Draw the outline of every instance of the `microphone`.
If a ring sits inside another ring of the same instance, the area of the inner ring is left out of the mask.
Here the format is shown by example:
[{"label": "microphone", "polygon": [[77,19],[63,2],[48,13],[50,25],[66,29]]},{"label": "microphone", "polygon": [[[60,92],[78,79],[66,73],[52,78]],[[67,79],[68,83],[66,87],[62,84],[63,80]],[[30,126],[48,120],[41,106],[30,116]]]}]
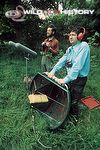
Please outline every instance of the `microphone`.
[{"label": "microphone", "polygon": [[12,41],[9,41],[9,45],[10,45],[22,50],[35,56],[37,55],[37,53],[29,48],[19,43],[16,43]]}]

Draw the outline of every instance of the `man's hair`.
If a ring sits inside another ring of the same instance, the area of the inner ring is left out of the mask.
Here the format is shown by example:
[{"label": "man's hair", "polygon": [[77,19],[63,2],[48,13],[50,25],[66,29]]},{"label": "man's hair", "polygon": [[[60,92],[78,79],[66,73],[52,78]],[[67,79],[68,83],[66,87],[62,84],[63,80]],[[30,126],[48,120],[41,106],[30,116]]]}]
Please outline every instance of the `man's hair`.
[{"label": "man's hair", "polygon": [[52,28],[52,30],[54,33],[55,35],[56,33],[56,27],[52,24],[51,23],[48,27],[48,28]]},{"label": "man's hair", "polygon": [[80,32],[80,27],[70,27],[69,31],[67,32],[71,33],[69,32],[74,32],[78,35]]}]

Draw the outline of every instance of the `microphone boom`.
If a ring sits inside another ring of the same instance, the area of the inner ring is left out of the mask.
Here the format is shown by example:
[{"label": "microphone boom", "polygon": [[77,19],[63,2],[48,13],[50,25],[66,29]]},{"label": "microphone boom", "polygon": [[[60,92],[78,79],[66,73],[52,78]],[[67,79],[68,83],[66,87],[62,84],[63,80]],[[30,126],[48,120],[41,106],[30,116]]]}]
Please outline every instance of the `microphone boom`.
[{"label": "microphone boom", "polygon": [[19,43],[16,43],[12,41],[9,41],[9,45],[10,45],[22,50],[35,56],[37,55],[37,53],[29,48]]}]

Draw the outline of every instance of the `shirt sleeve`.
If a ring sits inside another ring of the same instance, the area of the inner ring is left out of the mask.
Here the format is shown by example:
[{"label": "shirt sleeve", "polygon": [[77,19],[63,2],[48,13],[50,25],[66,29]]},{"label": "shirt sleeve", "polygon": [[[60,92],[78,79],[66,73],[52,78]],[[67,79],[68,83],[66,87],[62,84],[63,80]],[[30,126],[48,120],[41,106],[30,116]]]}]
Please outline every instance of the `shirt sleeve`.
[{"label": "shirt sleeve", "polygon": [[62,58],[60,58],[58,62],[53,68],[50,73],[55,74],[55,72],[59,70],[65,65],[67,58],[67,53],[65,53]]},{"label": "shirt sleeve", "polygon": [[76,79],[78,76],[80,71],[83,67],[88,55],[89,55],[89,47],[88,46],[84,46],[80,51],[76,57],[76,58],[70,70],[67,75],[64,79],[64,83],[67,83],[71,81]]}]

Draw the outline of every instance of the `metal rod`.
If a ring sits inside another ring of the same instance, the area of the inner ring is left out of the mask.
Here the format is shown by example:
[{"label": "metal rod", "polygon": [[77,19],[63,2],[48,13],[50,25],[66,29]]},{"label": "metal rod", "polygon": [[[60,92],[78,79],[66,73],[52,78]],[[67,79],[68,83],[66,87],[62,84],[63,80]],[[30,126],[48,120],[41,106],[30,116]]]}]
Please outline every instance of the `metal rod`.
[{"label": "metal rod", "polygon": [[29,58],[29,54],[28,57],[24,57],[26,62],[26,85],[28,88],[28,64]]},{"label": "metal rod", "polygon": [[54,118],[53,118],[47,114],[45,113],[44,113],[38,109],[36,107],[32,106],[33,107],[38,111],[49,118],[59,123],[61,122],[59,121]]},{"label": "metal rod", "polygon": [[[66,106],[64,105],[61,103],[60,103],[57,101],[53,99],[48,96],[47,97],[51,100],[64,107]],[[38,91],[36,91],[40,94],[44,94],[42,93]]]}]

